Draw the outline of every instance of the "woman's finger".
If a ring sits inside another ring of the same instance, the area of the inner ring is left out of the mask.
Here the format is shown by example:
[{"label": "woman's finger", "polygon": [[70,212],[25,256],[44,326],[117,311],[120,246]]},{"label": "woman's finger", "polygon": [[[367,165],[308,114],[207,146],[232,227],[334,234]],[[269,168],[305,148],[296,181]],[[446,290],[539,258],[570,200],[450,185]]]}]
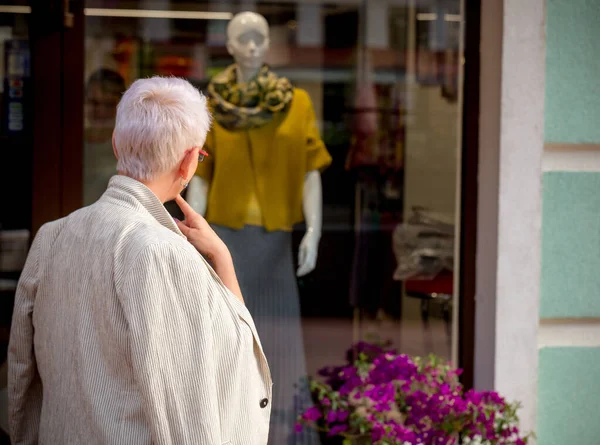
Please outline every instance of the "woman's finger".
[{"label": "woman's finger", "polygon": [[181,210],[186,218],[187,219],[191,217],[196,214],[196,213],[190,205],[185,201],[181,195],[177,195],[175,199],[175,201],[178,206]]},{"label": "woman's finger", "polygon": [[189,235],[190,229],[185,223],[181,221],[176,219],[175,222],[179,229],[186,237]]}]

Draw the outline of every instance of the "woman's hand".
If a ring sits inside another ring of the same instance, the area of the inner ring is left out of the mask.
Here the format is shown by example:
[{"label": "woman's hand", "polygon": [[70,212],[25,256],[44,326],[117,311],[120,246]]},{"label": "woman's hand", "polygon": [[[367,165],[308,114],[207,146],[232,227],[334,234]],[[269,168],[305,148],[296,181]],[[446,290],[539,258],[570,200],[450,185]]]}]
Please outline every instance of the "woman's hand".
[{"label": "woman's hand", "polygon": [[192,245],[204,256],[212,263],[217,260],[222,256],[228,256],[229,252],[226,246],[210,226],[203,216],[194,211],[192,207],[179,195],[174,199],[184,215],[184,221],[175,220],[176,224]]},{"label": "woman's hand", "polygon": [[232,259],[229,251],[225,244],[218,236],[210,226],[203,216],[194,211],[192,207],[178,194],[175,200],[185,217],[184,221],[175,220],[178,227],[188,240],[196,249],[200,253],[211,263],[215,271],[222,281],[225,286],[243,302],[243,298],[235,272]]}]

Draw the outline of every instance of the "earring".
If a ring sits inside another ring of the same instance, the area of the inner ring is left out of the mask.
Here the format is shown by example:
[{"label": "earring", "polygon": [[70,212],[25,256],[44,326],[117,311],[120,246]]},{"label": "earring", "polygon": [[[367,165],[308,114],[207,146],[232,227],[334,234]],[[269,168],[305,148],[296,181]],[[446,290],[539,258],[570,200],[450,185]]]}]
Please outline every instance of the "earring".
[{"label": "earring", "polygon": [[180,186],[185,190],[187,188],[188,184],[183,177],[180,177]]}]

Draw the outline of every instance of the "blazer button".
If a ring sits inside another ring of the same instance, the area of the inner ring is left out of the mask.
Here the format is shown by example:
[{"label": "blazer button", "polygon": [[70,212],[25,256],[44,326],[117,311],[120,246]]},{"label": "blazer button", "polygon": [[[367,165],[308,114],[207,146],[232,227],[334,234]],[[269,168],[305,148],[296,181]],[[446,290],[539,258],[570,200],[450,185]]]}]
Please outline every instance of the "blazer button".
[{"label": "blazer button", "polygon": [[261,408],[265,408],[268,404],[268,400],[269,399],[265,398],[260,401],[260,406]]}]

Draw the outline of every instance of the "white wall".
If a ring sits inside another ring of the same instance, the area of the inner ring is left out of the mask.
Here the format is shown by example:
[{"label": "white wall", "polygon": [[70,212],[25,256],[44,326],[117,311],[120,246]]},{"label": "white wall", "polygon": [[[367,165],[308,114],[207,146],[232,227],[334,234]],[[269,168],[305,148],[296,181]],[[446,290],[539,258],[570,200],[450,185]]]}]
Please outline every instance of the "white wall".
[{"label": "white wall", "polygon": [[509,399],[521,401],[524,406],[521,414],[523,430],[534,430],[536,425],[537,372],[538,357],[537,347],[540,281],[541,167],[543,147],[545,57],[545,0],[515,0],[493,1],[482,1],[480,128],[479,216],[478,225],[477,265],[475,380],[478,389],[496,389]]},{"label": "white wall", "polygon": [[483,4],[481,18],[480,100],[479,158],[478,219],[476,286],[476,302],[477,312],[475,324],[476,335],[474,361],[475,373],[475,387],[481,389],[494,387],[494,370],[496,317],[496,277],[498,242],[498,213],[500,122],[502,51],[503,9],[501,0]]}]

